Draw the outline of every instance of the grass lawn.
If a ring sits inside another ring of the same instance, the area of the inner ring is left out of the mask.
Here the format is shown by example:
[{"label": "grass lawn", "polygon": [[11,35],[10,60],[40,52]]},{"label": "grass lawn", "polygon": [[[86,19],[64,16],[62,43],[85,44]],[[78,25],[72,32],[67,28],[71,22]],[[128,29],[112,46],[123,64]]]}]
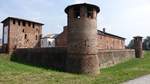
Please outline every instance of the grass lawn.
[{"label": "grass lawn", "polygon": [[56,71],[49,69],[45,69],[31,66],[17,63],[10,61],[10,57],[6,55],[2,54],[0,56],[0,84],[118,84],[123,82],[143,75],[150,74],[150,52],[145,52],[145,58],[143,59],[133,59],[124,63],[119,64],[113,67],[108,68],[104,69],[101,70],[101,74],[96,77],[81,75],[73,74],[62,72]]}]

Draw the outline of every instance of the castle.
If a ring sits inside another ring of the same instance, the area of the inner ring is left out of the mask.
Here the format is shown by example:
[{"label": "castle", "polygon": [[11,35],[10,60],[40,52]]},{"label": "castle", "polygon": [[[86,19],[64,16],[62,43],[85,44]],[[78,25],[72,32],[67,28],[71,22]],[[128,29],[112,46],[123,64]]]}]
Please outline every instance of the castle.
[{"label": "castle", "polygon": [[142,37],[135,37],[135,40],[136,46],[135,50],[129,50],[125,49],[125,45],[124,44],[125,38],[111,34],[106,32],[105,29],[103,31],[97,30],[97,15],[100,11],[100,8],[98,6],[91,4],[83,3],[81,4],[76,4],[68,6],[65,10],[65,11],[67,15],[67,25],[62,33],[56,37],[56,47],[50,48],[40,48],[40,40],[42,33],[41,34],[42,27],[42,23],[26,20],[12,17],[9,17],[2,21],[3,25],[3,51],[6,52],[13,52],[12,59],[14,58],[18,60],[23,60],[20,62],[29,63],[35,65],[40,65],[51,67],[60,68],[68,72],[78,73],[89,74],[99,74],[100,72],[100,68],[104,67],[108,67],[121,62],[134,58],[136,53],[137,57],[141,57],[142,53],[142,46],[141,48]]}]

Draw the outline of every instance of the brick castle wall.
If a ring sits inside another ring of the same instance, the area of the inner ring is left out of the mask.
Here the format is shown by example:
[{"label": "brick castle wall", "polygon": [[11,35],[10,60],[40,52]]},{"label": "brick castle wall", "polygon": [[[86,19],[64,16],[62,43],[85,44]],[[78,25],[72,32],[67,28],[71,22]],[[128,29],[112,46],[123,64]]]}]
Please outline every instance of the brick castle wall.
[{"label": "brick castle wall", "polygon": [[68,32],[67,27],[64,27],[64,31],[60,34],[59,34],[55,40],[55,46],[58,47],[67,47],[67,36]]},{"label": "brick castle wall", "polygon": [[125,49],[125,44],[124,40],[121,39],[116,37],[112,37],[108,35],[97,35],[98,45],[97,44],[98,49]]},{"label": "brick castle wall", "polygon": [[29,50],[29,48],[27,49],[16,49],[16,50],[12,55],[12,60],[15,61],[29,64],[33,65],[42,66],[53,68],[61,69],[64,68],[66,55],[67,55],[67,52],[65,48],[33,48],[35,49],[31,48]]},{"label": "brick castle wall", "polygon": [[[12,60],[25,63],[35,65],[45,66],[53,68],[63,69],[63,70],[65,69],[65,65],[67,53],[67,49],[66,48],[62,48],[58,47],[60,48],[45,48],[29,49],[17,49],[12,55]],[[99,64],[101,68],[109,67],[114,65],[125,61],[131,59],[135,57],[135,51],[133,50],[98,50],[98,56],[100,64]]]},{"label": "brick castle wall", "polygon": [[122,50],[100,50],[99,49],[98,54],[100,65],[100,67],[103,68],[109,67],[122,62],[126,61],[130,59],[135,58],[135,50],[124,49]]},{"label": "brick castle wall", "polygon": [[[115,37],[107,35],[103,35],[97,34],[97,45],[98,49],[125,49],[125,41],[122,39]],[[55,43],[56,43],[56,47],[67,47],[67,38],[68,38],[67,34],[68,30],[67,27],[65,27],[63,32],[57,37]]]}]

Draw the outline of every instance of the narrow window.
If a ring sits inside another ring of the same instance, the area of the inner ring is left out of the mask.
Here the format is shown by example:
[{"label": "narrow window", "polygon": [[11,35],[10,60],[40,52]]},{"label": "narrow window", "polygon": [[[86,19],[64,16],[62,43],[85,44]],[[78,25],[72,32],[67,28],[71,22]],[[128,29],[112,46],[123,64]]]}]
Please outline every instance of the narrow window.
[{"label": "narrow window", "polygon": [[51,42],[49,40],[48,44],[51,45]]},{"label": "narrow window", "polygon": [[74,18],[76,18],[80,19],[80,9],[81,8],[77,7],[75,8],[74,9]]},{"label": "narrow window", "polygon": [[26,33],[24,39],[27,39],[27,35]]},{"label": "narrow window", "polygon": [[37,41],[38,37],[36,34],[36,39]]},{"label": "narrow window", "polygon": [[28,24],[29,28],[31,25],[31,23],[29,21]]},{"label": "narrow window", "polygon": [[24,34],[24,29],[22,31]]},{"label": "narrow window", "polygon": [[15,20],[13,20],[13,24],[15,24]]},{"label": "narrow window", "polygon": [[34,28],[35,26],[33,23],[32,27]]},{"label": "narrow window", "polygon": [[20,26],[20,21],[18,21],[18,25]]},{"label": "narrow window", "polygon": [[93,9],[88,7],[87,10],[87,17],[89,18],[93,18]]},{"label": "narrow window", "polygon": [[26,26],[26,24],[24,20],[23,22],[23,26]]}]

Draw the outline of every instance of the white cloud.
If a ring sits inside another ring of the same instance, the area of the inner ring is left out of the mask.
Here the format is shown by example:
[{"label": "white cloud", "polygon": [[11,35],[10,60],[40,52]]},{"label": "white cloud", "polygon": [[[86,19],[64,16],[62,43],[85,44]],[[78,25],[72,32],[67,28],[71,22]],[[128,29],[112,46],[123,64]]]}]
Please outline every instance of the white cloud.
[{"label": "white cloud", "polygon": [[90,3],[90,0],[74,0],[74,3]]}]

